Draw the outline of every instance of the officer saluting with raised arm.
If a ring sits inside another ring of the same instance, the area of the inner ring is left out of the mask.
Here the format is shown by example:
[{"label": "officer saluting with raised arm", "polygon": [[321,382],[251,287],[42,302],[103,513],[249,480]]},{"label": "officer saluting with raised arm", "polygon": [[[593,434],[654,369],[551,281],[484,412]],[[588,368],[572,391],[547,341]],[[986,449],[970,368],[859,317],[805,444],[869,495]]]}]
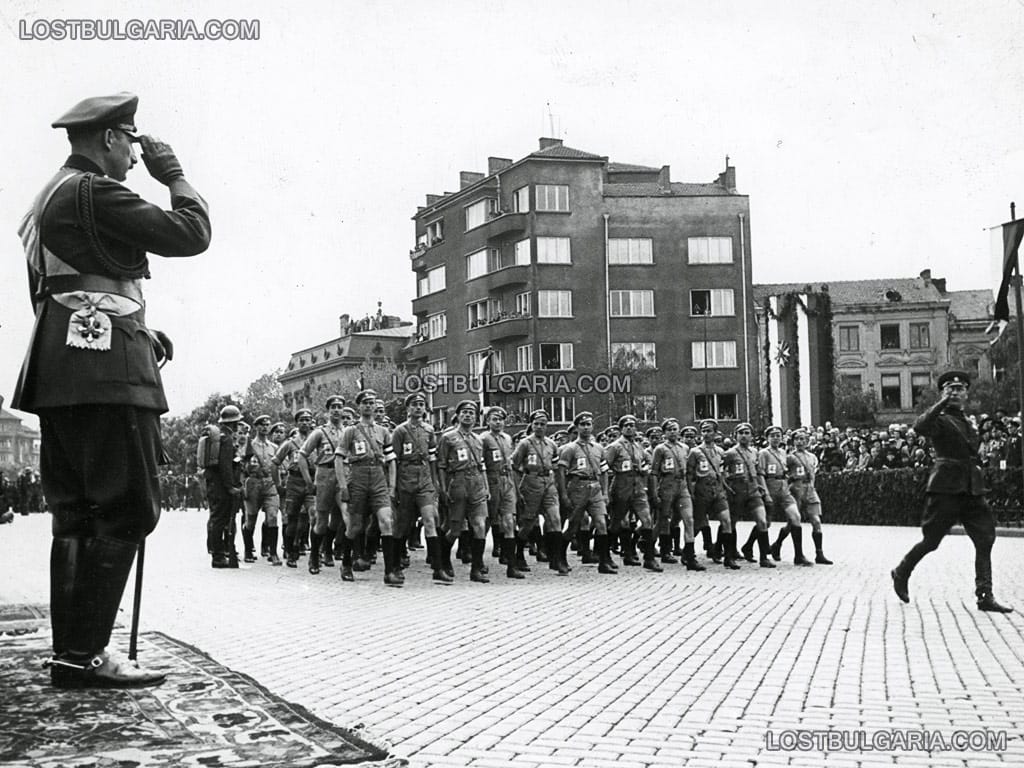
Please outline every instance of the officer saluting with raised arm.
[{"label": "officer saluting with raised arm", "polygon": [[[52,683],[58,687],[119,687],[156,684],[164,678],[106,650],[122,595],[138,546],[156,526],[160,513],[158,466],[163,455],[159,416],[168,410],[157,365],[173,355],[169,338],[147,327],[141,281],[150,276],[147,253],[175,257],[198,255],[208,248],[211,232],[207,204],[185,178],[180,164],[168,145],[138,134],[133,121],[139,98],[130,92],[83,100],[52,125],[67,130],[73,152],[36,198],[19,229],[29,267],[30,292],[37,321],[12,402],[13,407],[38,414],[40,420],[42,485],[53,516],[51,561]],[[137,161],[134,144],[141,144],[143,160],[152,177],[169,187],[171,211],[147,202],[121,184]]]}]

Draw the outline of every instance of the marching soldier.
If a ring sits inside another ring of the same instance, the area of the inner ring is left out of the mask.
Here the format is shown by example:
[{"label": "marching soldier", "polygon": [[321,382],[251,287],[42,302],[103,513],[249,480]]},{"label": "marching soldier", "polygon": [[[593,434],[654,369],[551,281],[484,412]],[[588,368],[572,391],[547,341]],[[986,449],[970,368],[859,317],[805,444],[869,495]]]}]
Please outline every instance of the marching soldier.
[{"label": "marching soldier", "polygon": [[313,416],[311,409],[301,408],[293,414],[297,426],[285,441],[281,443],[272,462],[279,468],[283,465],[286,471],[284,546],[287,567],[296,568],[300,547],[299,541],[307,541],[311,518],[315,519],[315,486],[309,474],[307,463],[301,459],[301,450],[312,428]]},{"label": "marching soldier", "polygon": [[445,557],[467,521],[471,532],[471,582],[489,583],[483,561],[489,494],[484,468],[483,445],[472,429],[477,420],[477,402],[463,399],[455,408],[457,427],[445,431],[439,440],[437,466],[442,495],[448,512]]},{"label": "marching soldier", "polygon": [[[593,437],[593,413],[585,411],[576,415],[573,424],[577,431],[577,438],[562,447],[559,453],[557,468],[557,481],[559,493],[564,507],[570,512],[565,537],[571,541],[573,532],[581,527],[583,519],[589,516],[594,529],[596,550],[598,558],[598,572],[602,574],[615,574],[619,571],[611,558],[607,522],[608,482],[607,478],[608,468],[605,458],[605,450]],[[581,546],[581,555],[586,550]]]},{"label": "marching soldier", "polygon": [[629,513],[634,513],[640,522],[644,554],[643,568],[659,573],[663,570],[655,558],[651,513],[648,501],[647,474],[649,469],[643,448],[637,438],[636,431],[637,420],[635,416],[625,415],[618,420],[618,426],[621,431],[620,437],[606,447],[606,460],[612,476],[609,492],[611,507],[610,533],[619,536],[624,565],[629,566],[641,565],[636,555],[629,526]]},{"label": "marching soldier", "polygon": [[654,481],[654,493],[652,498],[656,505],[658,530],[662,562],[668,564],[679,562],[672,556],[673,530],[678,532],[680,521],[683,525],[685,538],[682,552],[683,562],[687,570],[702,571],[706,569],[696,561],[694,549],[694,530],[693,505],[686,478],[686,474],[690,449],[680,438],[680,424],[675,418],[669,418],[661,424],[661,433],[665,439],[654,448],[651,463],[651,474]]},{"label": "marching soldier", "polygon": [[362,540],[366,519],[375,515],[379,526],[385,566],[384,583],[389,586],[399,587],[405,582],[393,533],[393,514],[390,501],[394,494],[395,480],[394,454],[387,429],[375,422],[373,416],[377,394],[372,390],[363,390],[356,396],[356,404],[359,410],[359,421],[343,430],[335,455],[335,469],[341,488],[341,502],[347,502],[348,519],[345,520],[346,540],[343,544],[343,580],[351,581],[351,570],[346,571],[346,565],[351,562],[352,550]]},{"label": "marching soldier", "polygon": [[539,409],[530,414],[531,432],[517,446],[512,459],[512,467],[518,478],[517,486],[523,502],[519,523],[519,536],[522,541],[528,541],[531,533],[537,528],[539,514],[545,518],[545,539],[549,568],[557,571],[561,575],[568,575],[570,569],[565,559],[565,550],[569,541],[563,542],[559,509],[559,498],[554,475],[554,469],[557,462],[557,449],[554,441],[546,436],[548,418],[545,411]]},{"label": "marching soldier", "polygon": [[277,466],[272,462],[279,447],[269,439],[270,429],[270,416],[262,415],[255,420],[256,436],[247,442],[245,455],[243,459],[245,516],[243,527],[243,538],[245,549],[245,562],[255,562],[254,540],[255,522],[262,508],[267,528],[265,540],[270,563],[275,566],[282,566],[277,550],[280,504],[277,488]]},{"label": "marching soldier", "polygon": [[499,562],[506,566],[506,578],[522,579],[526,576],[516,568],[517,545],[515,516],[517,500],[515,489],[511,476],[511,461],[513,450],[511,438],[503,431],[507,414],[501,406],[493,406],[485,410],[484,420],[488,430],[481,439],[489,492],[488,510],[495,557],[500,552]]},{"label": "marching soldier", "polygon": [[313,575],[320,573],[321,549],[324,567],[333,567],[333,540],[341,523],[339,483],[334,464],[334,458],[342,433],[342,412],[345,407],[345,399],[339,395],[332,395],[325,401],[325,408],[328,414],[328,422],[312,430],[300,451],[299,461],[306,463],[307,471],[311,457],[315,466],[316,514],[312,529],[308,570]]},{"label": "marching soldier", "polygon": [[700,424],[701,443],[691,450],[688,459],[687,476],[694,507],[694,524],[696,529],[703,529],[711,519],[719,520],[719,540],[711,549],[711,557],[716,563],[723,560],[726,568],[736,570],[740,567],[731,554],[735,546],[732,541],[735,535],[732,530],[728,500],[722,470],[723,449],[715,443],[719,425],[715,419],[704,419]]},{"label": "marching soldier", "polygon": [[419,516],[422,520],[433,570],[433,579],[441,583],[450,583],[454,580],[443,571],[443,557],[439,541],[437,499],[437,438],[431,425],[424,421],[427,405],[426,396],[419,391],[404,398],[408,419],[395,428],[392,434],[392,448],[396,462],[395,538],[407,538],[408,532]]},{"label": "marching soldier", "polygon": [[207,531],[207,548],[212,555],[212,568],[238,568],[237,555],[234,550],[231,531],[235,511],[242,494],[241,461],[237,451],[238,427],[242,420],[241,412],[236,406],[229,405],[222,407],[218,420],[221,436],[219,441],[216,465],[207,467],[204,472],[208,492],[209,512]]},{"label": "marching soldier", "polygon": [[[787,518],[787,525],[784,530],[792,537],[794,548],[794,564],[798,566],[813,566],[803,555],[801,517],[797,503],[789,489],[788,478],[788,457],[781,445],[783,430],[778,426],[770,426],[765,433],[769,445],[758,452],[758,463],[759,471],[764,477],[770,500],[776,509],[783,511]],[[784,536],[780,535],[771,548],[772,558],[776,561],[781,560],[781,546]]]},{"label": "marching soldier", "polygon": [[[750,541],[744,545],[743,552],[748,562],[754,562],[753,551],[753,538],[757,540],[760,551],[760,568],[776,568],[769,556],[771,547],[768,536],[768,524],[765,506],[768,496],[764,478],[760,473],[757,458],[757,452],[751,445],[753,427],[744,421],[736,426],[734,433],[737,442],[723,454],[723,471],[730,508],[730,516],[734,526],[744,512],[748,513],[755,519]],[[735,531],[730,538],[735,545]]]},{"label": "marching soldier", "polygon": [[[806,515],[812,524],[812,536],[816,551],[815,564],[828,565],[834,564],[823,553],[822,543],[823,537],[821,526],[821,504],[814,485],[818,462],[817,456],[807,450],[808,432],[801,427],[792,434],[794,448],[787,457],[787,470],[790,482],[790,490],[802,515]],[[788,527],[782,530],[772,549],[779,548],[789,531]]]}]

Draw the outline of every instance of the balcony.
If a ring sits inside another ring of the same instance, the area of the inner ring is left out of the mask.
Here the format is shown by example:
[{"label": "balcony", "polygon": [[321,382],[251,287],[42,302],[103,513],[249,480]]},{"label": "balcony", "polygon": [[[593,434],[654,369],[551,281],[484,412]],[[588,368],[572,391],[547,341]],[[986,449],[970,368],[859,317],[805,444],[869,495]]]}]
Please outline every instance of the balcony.
[{"label": "balcony", "polygon": [[502,288],[520,285],[525,285],[529,282],[530,265],[519,265],[504,267],[477,278],[482,286],[489,292]]},{"label": "balcony", "polygon": [[486,338],[491,341],[528,336],[531,318],[529,314],[503,312],[492,318],[477,321],[469,327],[468,331],[477,331],[487,329]]},{"label": "balcony", "polygon": [[526,232],[527,213],[504,213],[494,212],[487,223],[486,234],[487,240],[497,240],[509,235]]},{"label": "balcony", "polygon": [[444,238],[433,238],[428,242],[422,242],[417,244],[414,248],[409,251],[409,256],[412,262],[412,270],[416,271],[426,266],[425,256],[431,248],[444,242]]}]

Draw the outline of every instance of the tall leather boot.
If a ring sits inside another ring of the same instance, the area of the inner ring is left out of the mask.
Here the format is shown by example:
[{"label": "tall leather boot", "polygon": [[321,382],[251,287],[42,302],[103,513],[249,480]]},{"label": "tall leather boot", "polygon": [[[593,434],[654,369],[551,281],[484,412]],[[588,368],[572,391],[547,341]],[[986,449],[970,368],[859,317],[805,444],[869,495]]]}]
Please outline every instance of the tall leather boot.
[{"label": "tall leather boot", "polygon": [[515,569],[521,573],[526,573],[532,571],[526,560],[526,554],[527,544],[517,536],[515,540]]},{"label": "tall leather boot", "polygon": [[389,536],[381,536],[381,542],[382,552],[384,563],[384,575],[383,580],[385,585],[393,587],[401,587],[404,581],[397,575],[396,570],[397,560],[393,537]]},{"label": "tall leather boot", "polygon": [[595,534],[595,548],[599,561],[598,573],[603,574],[618,574],[618,569],[611,557],[609,535],[607,534]]},{"label": "tall leather boot", "polygon": [[771,547],[768,529],[762,531],[758,531],[757,537],[760,554],[759,565],[763,568],[776,568],[775,564],[770,558]]},{"label": "tall leather boot", "polygon": [[269,538],[268,533],[269,525],[264,521],[261,526],[261,536],[260,540],[261,544],[261,556],[265,557],[269,557]]},{"label": "tall leather boot", "polygon": [[653,530],[649,529],[641,529],[641,537],[644,553],[643,565],[644,569],[656,572],[664,572],[655,555],[654,538]]},{"label": "tall leather boot", "polygon": [[427,548],[431,556],[432,570],[432,577],[434,581],[444,584],[449,584],[453,582],[453,578],[444,571],[443,566],[442,542],[445,541],[443,534],[441,536],[426,537]]},{"label": "tall leather boot", "polygon": [[320,573],[320,556],[323,536],[312,531],[310,542],[308,569],[309,573],[315,575]]},{"label": "tall leather boot", "polygon": [[673,545],[672,534],[659,536],[659,546],[661,554],[661,562],[664,564],[676,564],[679,562],[673,555]]},{"label": "tall leather boot", "polygon": [[720,533],[720,538],[723,549],[723,561],[726,568],[733,570],[739,570],[740,566],[733,554],[737,537],[736,531],[728,533]]},{"label": "tall leather boot", "polygon": [[450,577],[454,579],[454,570],[451,557],[451,551],[454,544],[453,540],[449,539],[447,535],[439,534],[439,541],[442,560],[441,565],[443,571]]},{"label": "tall leather boot", "polygon": [[353,541],[344,534],[340,534],[341,540],[341,551],[342,567],[340,573],[341,581],[354,582],[353,563]]},{"label": "tall leather boot", "polygon": [[545,531],[543,537],[539,522],[531,532],[531,538],[535,539],[537,548],[536,561],[542,563],[549,563],[550,559],[550,554],[547,550],[547,537]]},{"label": "tall leather boot", "polygon": [[677,525],[675,526],[671,526],[670,533],[673,546],[672,554],[677,557],[682,556],[683,550],[681,547],[681,527]]},{"label": "tall leather boot", "polygon": [[640,566],[641,563],[633,546],[632,537],[632,532],[627,526],[619,530],[620,549],[624,566]]},{"label": "tall leather boot", "polygon": [[720,524],[718,528],[717,536],[710,550],[709,555],[714,563],[722,563],[725,546],[723,540],[724,535],[721,524]]},{"label": "tall leather boot", "polygon": [[295,527],[294,523],[287,523],[284,528],[283,535],[283,544],[286,561],[286,565],[290,568],[296,568],[298,556],[297,549],[294,541],[295,533]]},{"label": "tall leather boot", "polygon": [[697,561],[695,554],[695,546],[693,542],[684,543],[682,561],[688,571],[706,571],[705,567]]},{"label": "tall leather boot", "polygon": [[54,656],[59,656],[67,652],[69,640],[73,636],[75,628],[72,624],[75,609],[74,594],[79,566],[79,555],[80,539],[69,537],[54,537],[51,545],[50,568],[50,604],[53,651]]},{"label": "tall leather boot", "polygon": [[367,538],[362,531],[352,539],[352,548],[354,559],[352,570],[356,572],[368,571],[371,566],[368,557],[364,552]]},{"label": "tall leather boot", "polygon": [[827,558],[823,552],[822,545],[823,535],[821,531],[813,532],[812,530],[812,538],[814,542],[816,551],[815,564],[827,565],[831,565],[834,563]]},{"label": "tall leather boot", "polygon": [[504,565],[505,564],[502,559],[502,544],[504,536],[499,525],[491,525],[492,549],[491,553],[492,557],[498,559],[500,564]]},{"label": "tall leather boot", "polygon": [[459,536],[457,553],[456,554],[463,564],[472,564],[472,550],[473,532],[470,530],[465,530]]},{"label": "tall leather boot", "polygon": [[371,565],[377,563],[377,552],[382,549],[382,537],[374,524],[374,530],[366,534],[366,545],[363,554],[365,558]]},{"label": "tall leather boot", "polygon": [[242,529],[242,533],[244,548],[244,562],[248,563],[252,563],[257,561],[254,549],[254,541],[253,530],[246,525],[243,525]]},{"label": "tall leather boot", "polygon": [[[804,555],[802,545],[802,538],[803,530],[801,525],[790,526],[790,531],[793,541],[795,555],[794,560],[795,565],[805,567],[814,565]],[[776,549],[773,544],[773,549],[772,553],[774,558]]]},{"label": "tall leather boot", "polygon": [[572,569],[567,560],[567,555],[571,540],[570,538],[565,536],[560,530],[554,530],[552,534],[551,544],[554,546],[554,550],[557,555],[558,564],[556,569],[560,575],[566,575],[572,571]]},{"label": "tall leather boot", "polygon": [[321,545],[322,555],[322,563],[323,567],[331,568],[335,567],[333,552],[335,533],[328,528],[322,539]]},{"label": "tall leather boot", "polygon": [[473,538],[470,545],[471,553],[471,568],[470,577],[471,581],[481,583],[489,583],[487,576],[483,571],[483,557],[485,546],[485,540]]},{"label": "tall leather boot", "polygon": [[80,654],[99,654],[107,647],[125,587],[138,547],[136,543],[123,541],[103,536],[97,536],[82,540],[79,551],[80,564],[75,583],[73,618],[68,639],[69,651]]},{"label": "tall leather boot", "polygon": [[711,529],[709,524],[705,524],[700,530],[702,538],[703,547],[707,556],[711,557],[714,546],[712,540]]},{"label": "tall leather boot", "polygon": [[266,535],[264,539],[266,543],[268,554],[268,560],[272,566],[281,566],[282,562],[277,552],[278,542],[278,527],[268,527]]},{"label": "tall leather boot", "polygon": [[406,537],[395,537],[396,555],[399,568],[403,570],[411,566],[411,561],[407,547]]},{"label": "tall leather boot", "polygon": [[754,548],[755,542],[759,541],[757,525],[755,524],[751,529],[747,539],[741,550],[743,558],[748,562],[757,562],[754,556]]},{"label": "tall leather boot", "polygon": [[600,558],[591,550],[591,539],[592,535],[590,531],[581,529],[578,534],[578,553],[580,556],[582,564],[600,564]]},{"label": "tall leather boot", "polygon": [[781,548],[785,539],[793,530],[793,525],[787,525],[781,529],[775,541],[771,547],[771,554],[773,559],[777,562],[781,560]]},{"label": "tall leather boot", "polygon": [[239,568],[238,554],[235,545],[235,540],[237,529],[235,524],[234,515],[231,519],[223,531],[224,541],[222,550],[227,558],[229,568]]},{"label": "tall leather boot", "polygon": [[506,564],[506,577],[512,579],[526,579],[525,575],[517,569],[515,565],[516,557],[516,539],[509,537],[502,540],[502,559]]},{"label": "tall leather boot", "polygon": [[415,550],[422,549],[421,538],[423,527],[422,522],[418,520],[411,525],[408,533],[407,546],[409,550]]}]

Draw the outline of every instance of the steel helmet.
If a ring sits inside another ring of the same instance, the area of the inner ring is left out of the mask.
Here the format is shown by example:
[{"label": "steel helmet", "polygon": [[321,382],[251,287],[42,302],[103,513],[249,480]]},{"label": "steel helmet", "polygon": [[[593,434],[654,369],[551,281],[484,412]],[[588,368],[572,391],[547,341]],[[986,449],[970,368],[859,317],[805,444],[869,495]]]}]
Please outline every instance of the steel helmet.
[{"label": "steel helmet", "polygon": [[221,409],[218,422],[222,424],[227,423],[236,423],[242,421],[242,415],[238,407],[233,405],[226,405]]}]

